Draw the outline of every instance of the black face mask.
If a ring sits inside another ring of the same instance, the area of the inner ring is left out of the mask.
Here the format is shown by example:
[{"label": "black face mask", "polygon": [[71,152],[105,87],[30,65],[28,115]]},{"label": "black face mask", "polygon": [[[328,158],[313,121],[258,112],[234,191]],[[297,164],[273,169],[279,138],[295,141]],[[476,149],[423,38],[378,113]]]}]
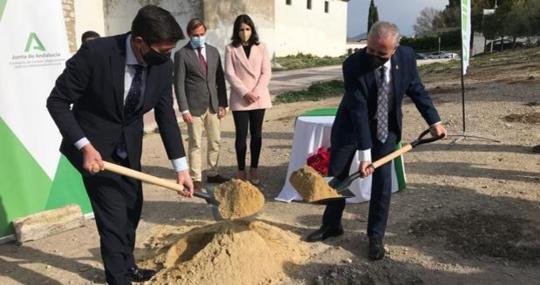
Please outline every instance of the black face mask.
[{"label": "black face mask", "polygon": [[142,55],[143,59],[147,65],[157,65],[162,64],[170,60],[171,53],[165,53],[167,54],[160,53],[151,48],[150,49],[147,53],[146,53]]},{"label": "black face mask", "polygon": [[366,53],[367,57],[367,61],[369,66],[369,70],[374,70],[385,64],[389,59],[390,58],[386,58]]}]

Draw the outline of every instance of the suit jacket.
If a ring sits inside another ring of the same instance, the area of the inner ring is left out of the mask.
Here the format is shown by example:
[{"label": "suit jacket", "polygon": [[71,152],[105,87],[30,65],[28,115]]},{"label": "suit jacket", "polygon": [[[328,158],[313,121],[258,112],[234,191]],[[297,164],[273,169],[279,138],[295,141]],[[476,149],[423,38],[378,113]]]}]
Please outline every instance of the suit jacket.
[{"label": "suit jacket", "polygon": [[[359,151],[372,148],[372,139],[376,139],[376,124],[375,117],[377,106],[377,86],[374,71],[368,69],[366,51],[363,49],[348,57],[343,64],[343,70],[345,93],[338,108],[332,131],[332,148],[355,143]],[[399,46],[396,52],[391,59],[391,82],[393,90],[393,94],[388,121],[390,130],[396,132],[399,142],[401,138],[402,120],[402,112],[401,107],[403,98],[405,94],[410,97],[429,126],[441,120],[432,102],[431,98],[423,86],[418,73],[414,51],[410,47]]]},{"label": "suit jacket", "polygon": [[143,105],[132,116],[124,117],[123,109],[124,93],[124,77],[126,65],[126,40],[128,33],[111,37],[101,38],[85,43],[74,56],[66,62],[66,68],[56,81],[55,86],[47,100],[47,107],[53,119],[61,132],[63,139],[60,150],[83,175],[87,174],[82,168],[82,154],[73,144],[85,136],[100,153],[104,160],[110,160],[118,144],[123,142],[126,144],[130,167],[140,169],[140,161],[142,150],[143,126],[143,114],[154,108],[156,121],[169,159],[176,159],[185,156],[180,133],[173,107],[172,86],[172,71],[173,65],[171,61],[162,64],[147,67],[147,74]]},{"label": "suit jacket", "polygon": [[189,110],[192,115],[199,116],[203,114],[208,109],[213,113],[217,113],[219,107],[228,107],[224,74],[221,62],[221,58],[217,49],[210,45],[206,44],[206,57],[208,68],[207,76],[204,74],[200,67],[197,51],[189,43],[176,52],[174,56],[175,64],[174,71],[174,86],[176,95],[180,110],[181,111]]},{"label": "suit jacket", "polygon": [[[272,106],[271,99],[268,87],[271,77],[271,65],[268,51],[264,42],[257,45],[253,45],[248,59],[242,46],[235,47],[231,45],[227,45],[225,53],[225,72],[226,78],[229,83],[231,88],[230,99],[230,109],[234,111],[238,111],[270,108]],[[253,103],[249,103],[242,97],[250,91],[261,98]]]}]

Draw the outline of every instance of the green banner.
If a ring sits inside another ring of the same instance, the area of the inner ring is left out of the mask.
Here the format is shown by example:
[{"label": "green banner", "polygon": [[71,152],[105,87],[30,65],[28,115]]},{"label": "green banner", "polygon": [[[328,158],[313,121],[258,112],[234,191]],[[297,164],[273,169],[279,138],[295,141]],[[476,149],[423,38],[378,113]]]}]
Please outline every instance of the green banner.
[{"label": "green banner", "polygon": [[61,139],[60,133],[46,110],[46,100],[58,76],[63,70],[66,60],[69,56],[67,36],[61,0],[40,1],[26,0],[0,0],[0,35],[9,35],[9,39],[2,42],[0,46],[0,118],[0,238],[13,233],[11,221],[16,218],[74,203],[80,205],[84,213],[92,212],[80,175],[58,151]]},{"label": "green banner", "polygon": [[470,0],[461,0],[461,26],[462,48],[463,74],[466,74],[469,63],[470,55],[470,50],[471,28],[471,4]]}]

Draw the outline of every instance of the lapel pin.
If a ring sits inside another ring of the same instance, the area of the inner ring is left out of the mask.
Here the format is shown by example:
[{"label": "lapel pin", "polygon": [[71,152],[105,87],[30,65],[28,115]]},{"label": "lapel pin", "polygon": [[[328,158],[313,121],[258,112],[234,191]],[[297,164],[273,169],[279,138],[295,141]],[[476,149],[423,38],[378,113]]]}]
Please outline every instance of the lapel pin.
[{"label": "lapel pin", "polygon": [[396,70],[400,68],[398,67],[400,66],[396,65]]}]

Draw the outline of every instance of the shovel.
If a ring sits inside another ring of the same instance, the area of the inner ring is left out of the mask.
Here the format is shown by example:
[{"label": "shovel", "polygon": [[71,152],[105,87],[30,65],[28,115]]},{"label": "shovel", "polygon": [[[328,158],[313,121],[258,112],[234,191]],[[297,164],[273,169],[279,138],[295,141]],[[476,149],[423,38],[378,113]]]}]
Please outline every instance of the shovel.
[{"label": "shovel", "polygon": [[[155,176],[154,176],[137,171],[126,167],[115,164],[109,162],[103,161],[105,170],[118,174],[136,179],[145,182],[156,185],[178,192],[184,192],[184,186]],[[217,210],[216,210],[220,203],[214,198],[212,194],[201,193],[197,191],[193,193],[193,196],[203,199],[210,205],[212,206],[214,218],[217,220],[222,218]]]},{"label": "shovel", "polygon": [[[429,132],[429,128],[420,134],[418,138],[409,144],[407,144],[401,148],[383,157],[376,161],[372,162],[369,166],[375,169],[391,161],[395,158],[411,150],[419,145],[428,143],[436,141],[443,138],[443,135],[436,137],[424,138]],[[329,178],[330,181],[328,182],[329,186],[336,190],[341,196],[340,197],[330,198],[314,201],[317,203],[324,203],[330,201],[351,198],[355,196],[349,189],[349,187],[355,179],[362,177],[360,171],[357,171],[352,174],[344,179],[345,180],[340,180],[336,178]]]}]

